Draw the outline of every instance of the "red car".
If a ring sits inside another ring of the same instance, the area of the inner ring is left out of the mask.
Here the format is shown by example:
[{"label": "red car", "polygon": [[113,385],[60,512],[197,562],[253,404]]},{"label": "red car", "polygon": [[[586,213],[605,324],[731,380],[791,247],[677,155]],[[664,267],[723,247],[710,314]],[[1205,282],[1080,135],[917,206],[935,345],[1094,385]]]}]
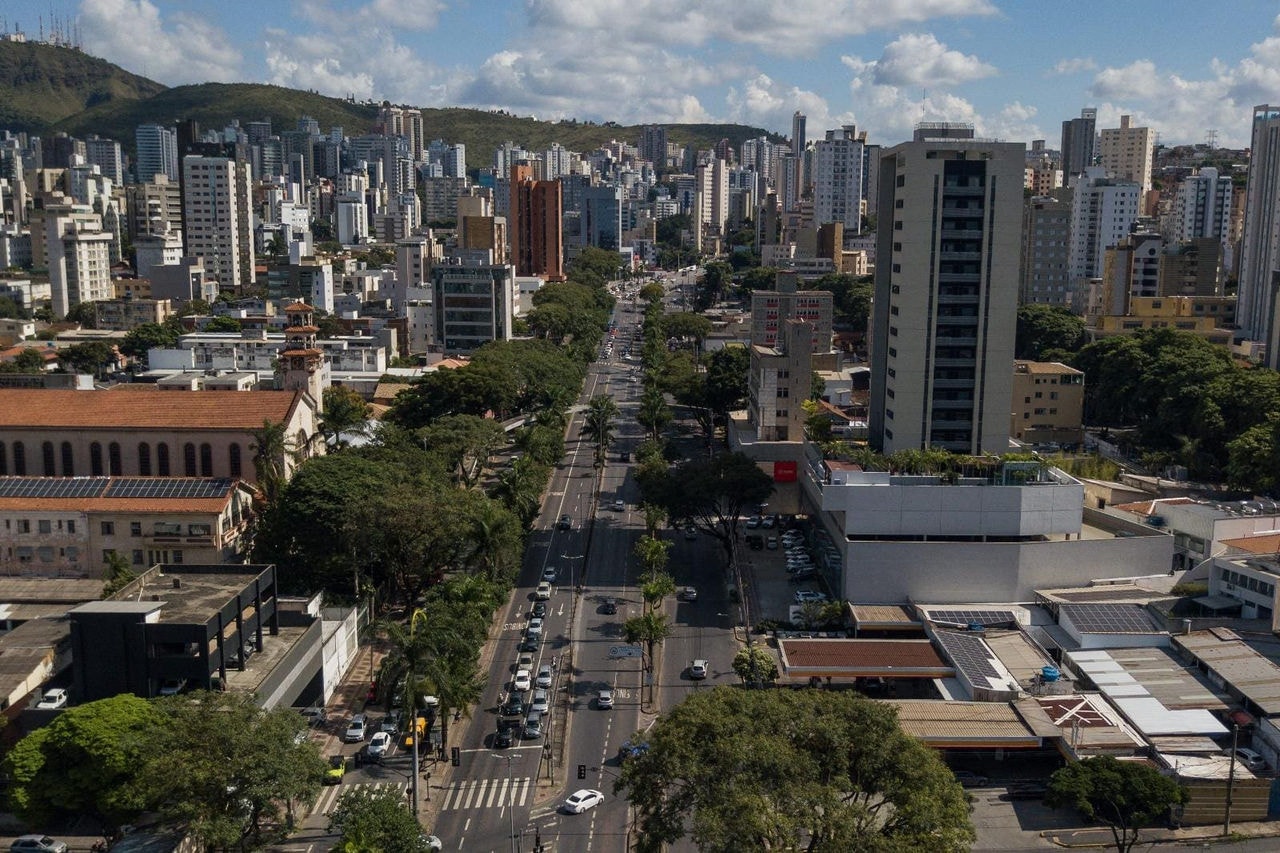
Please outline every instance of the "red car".
[{"label": "red car", "polygon": [[366,696],[366,702],[374,702],[377,697],[377,686],[376,682],[369,686]]}]

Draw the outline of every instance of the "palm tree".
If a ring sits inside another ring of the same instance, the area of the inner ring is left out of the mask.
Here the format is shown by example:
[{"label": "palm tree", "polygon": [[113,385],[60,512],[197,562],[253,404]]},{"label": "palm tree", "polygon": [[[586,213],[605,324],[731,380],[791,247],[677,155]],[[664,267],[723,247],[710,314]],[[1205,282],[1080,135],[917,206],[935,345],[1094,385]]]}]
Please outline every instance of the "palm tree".
[{"label": "palm tree", "polygon": [[636,415],[636,421],[646,428],[648,436],[655,441],[659,440],[663,429],[672,421],[673,415],[670,407],[667,403],[663,392],[657,386],[647,386],[644,391],[640,400]]},{"label": "palm tree", "polygon": [[274,422],[264,418],[262,429],[253,431],[250,448],[258,485],[268,506],[274,504],[287,478],[286,460],[296,456],[298,450],[287,433],[287,426],[282,422]]},{"label": "palm tree", "polygon": [[447,657],[435,658],[426,664],[426,680],[439,700],[438,713],[441,729],[441,749],[448,748],[448,724],[452,712],[456,711],[461,715],[470,716],[470,709],[479,703],[483,695],[484,682],[473,654],[469,660]]},{"label": "palm tree", "polygon": [[644,642],[649,656],[645,667],[647,671],[652,672],[656,646],[672,635],[672,630],[668,617],[662,613],[651,611],[640,616],[629,619],[623,625],[624,640],[629,644]]},{"label": "palm tree", "polygon": [[597,467],[602,466],[607,456],[608,450],[614,439],[614,418],[620,413],[616,403],[609,395],[596,395],[589,401],[581,433],[582,437],[595,442],[595,463]]}]

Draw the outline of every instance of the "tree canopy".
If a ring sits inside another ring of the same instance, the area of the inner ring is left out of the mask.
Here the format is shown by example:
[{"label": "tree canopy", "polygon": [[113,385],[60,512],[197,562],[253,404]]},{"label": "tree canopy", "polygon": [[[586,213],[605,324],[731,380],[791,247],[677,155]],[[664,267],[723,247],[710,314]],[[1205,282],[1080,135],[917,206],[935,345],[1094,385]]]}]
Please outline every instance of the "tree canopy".
[{"label": "tree canopy", "polygon": [[1016,321],[1015,358],[1036,361],[1058,361],[1069,357],[1078,351],[1085,342],[1085,325],[1083,319],[1062,306],[1042,304],[1024,304],[1018,308]]},{"label": "tree canopy", "polygon": [[1099,820],[1110,826],[1118,851],[1122,853],[1132,850],[1137,843],[1140,830],[1168,817],[1170,808],[1187,800],[1187,792],[1177,781],[1144,762],[1119,760],[1111,756],[1101,756],[1072,763],[1056,771],[1051,777],[1045,803],[1053,807],[1072,807],[1088,820]]},{"label": "tree canopy", "polygon": [[358,788],[346,790],[338,799],[330,820],[327,832],[341,836],[339,850],[357,853],[390,853],[397,850],[406,853],[427,853],[428,847],[418,823],[398,789],[383,786],[376,788]]},{"label": "tree canopy", "polygon": [[650,749],[626,762],[614,791],[625,792],[637,811],[640,851],[655,851],[688,835],[700,849],[714,851],[805,849],[819,853],[897,850],[968,851],[975,837],[964,792],[934,752],[900,730],[893,709],[847,691],[746,691],[722,687],[693,694],[657,720],[646,736]]}]

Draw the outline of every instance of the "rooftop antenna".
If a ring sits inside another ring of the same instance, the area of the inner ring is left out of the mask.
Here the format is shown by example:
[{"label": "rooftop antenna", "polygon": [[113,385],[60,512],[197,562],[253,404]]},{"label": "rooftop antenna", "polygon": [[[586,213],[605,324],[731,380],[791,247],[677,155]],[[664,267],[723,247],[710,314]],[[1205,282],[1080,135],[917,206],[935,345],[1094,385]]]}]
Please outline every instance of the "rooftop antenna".
[{"label": "rooftop antenna", "polygon": [[1218,131],[1214,128],[1207,129],[1206,140],[1207,144],[1210,150],[1216,149],[1217,143]]}]

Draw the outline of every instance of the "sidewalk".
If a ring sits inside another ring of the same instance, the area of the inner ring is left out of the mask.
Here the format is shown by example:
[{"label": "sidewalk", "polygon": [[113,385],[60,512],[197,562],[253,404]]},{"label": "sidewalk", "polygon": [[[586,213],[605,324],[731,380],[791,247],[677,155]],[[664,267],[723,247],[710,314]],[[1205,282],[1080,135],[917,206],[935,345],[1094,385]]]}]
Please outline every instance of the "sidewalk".
[{"label": "sidewalk", "polygon": [[[1187,827],[1175,829],[1163,828],[1146,829],[1141,832],[1139,844],[1170,843],[1186,845],[1228,843],[1250,838],[1280,838],[1280,821],[1270,822],[1249,822],[1233,823],[1231,836],[1223,836],[1221,825]],[[1041,837],[1062,848],[1105,848],[1115,846],[1110,830],[1104,827],[1079,829],[1049,830],[1041,832]]]}]

